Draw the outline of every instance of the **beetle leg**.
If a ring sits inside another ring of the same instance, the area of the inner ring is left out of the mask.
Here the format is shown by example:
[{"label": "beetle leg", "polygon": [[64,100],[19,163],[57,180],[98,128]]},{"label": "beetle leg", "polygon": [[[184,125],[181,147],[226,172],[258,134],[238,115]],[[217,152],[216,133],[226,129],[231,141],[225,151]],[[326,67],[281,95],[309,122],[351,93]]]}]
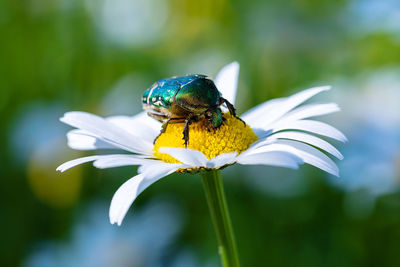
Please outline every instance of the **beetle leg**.
[{"label": "beetle leg", "polygon": [[215,130],[216,130],[212,125],[211,119],[207,119],[204,121],[204,125],[207,131],[210,132],[211,132],[211,128],[215,134]]},{"label": "beetle leg", "polygon": [[227,100],[225,98],[221,97],[220,100],[220,104],[225,103],[231,115],[235,117],[241,121],[242,121],[245,126],[246,126],[246,124],[241,118],[236,115],[236,110],[233,105],[234,104],[232,104]]},{"label": "beetle leg", "polygon": [[220,104],[221,104],[225,103],[227,107],[228,108],[231,115],[236,117],[236,110],[232,104],[227,100],[225,98],[221,97],[220,100]]},{"label": "beetle leg", "polygon": [[163,123],[162,126],[161,130],[158,136],[154,139],[153,144],[154,145],[161,134],[162,134],[166,131],[168,124],[169,123],[171,119],[169,119]]},{"label": "beetle leg", "polygon": [[166,130],[168,125],[171,120],[172,119],[168,119],[162,126],[162,128],[160,134],[165,133]]},{"label": "beetle leg", "polygon": [[153,113],[151,112],[147,112],[148,115],[153,118],[160,122],[161,122],[165,121],[166,117],[166,116],[158,114]]},{"label": "beetle leg", "polygon": [[166,130],[169,123],[174,123],[183,122],[186,120],[183,118],[171,118],[167,119],[162,125],[162,128],[159,135],[154,139],[153,144],[155,144],[158,138],[161,134],[165,133]]},{"label": "beetle leg", "polygon": [[207,131],[210,132],[211,131],[209,127],[209,122],[206,118],[203,122],[203,124]]},{"label": "beetle leg", "polygon": [[193,116],[189,116],[185,121],[185,123],[183,131],[183,138],[185,147],[186,149],[189,141],[189,127],[195,117]]},{"label": "beetle leg", "polygon": [[211,125],[210,122],[211,118],[210,120],[210,115],[208,111],[204,114],[204,117],[203,124],[207,131],[210,132],[210,130],[209,126]]}]

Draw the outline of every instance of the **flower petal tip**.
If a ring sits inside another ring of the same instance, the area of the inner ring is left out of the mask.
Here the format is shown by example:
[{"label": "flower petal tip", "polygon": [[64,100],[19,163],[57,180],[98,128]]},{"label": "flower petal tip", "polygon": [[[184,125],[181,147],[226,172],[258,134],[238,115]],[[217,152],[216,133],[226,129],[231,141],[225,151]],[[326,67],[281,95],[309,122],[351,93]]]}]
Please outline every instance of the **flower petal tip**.
[{"label": "flower petal tip", "polygon": [[[309,90],[315,93],[312,95],[316,95],[322,93],[320,92],[325,92],[330,90],[331,88],[332,90],[332,86],[330,85],[322,85],[324,86],[319,86],[313,87],[307,90]],[[305,91],[307,91],[306,89]]]},{"label": "flower petal tip", "polygon": [[59,118],[59,122],[60,121],[66,124],[69,124],[70,120],[74,118],[77,114],[82,113],[78,111],[70,111],[65,113],[64,114],[63,116]]},{"label": "flower petal tip", "polygon": [[124,214],[121,219],[121,215],[119,214],[112,214],[111,210],[110,209],[109,216],[109,220],[111,225],[117,224],[115,225],[120,226],[121,226],[123,219],[125,215],[126,214]]},{"label": "flower petal tip", "polygon": [[237,68],[239,71],[240,65],[238,62],[239,61],[234,61],[232,62],[228,65],[226,66],[229,66],[233,68]]},{"label": "flower petal tip", "polygon": [[339,173],[339,169],[337,168],[336,168],[332,170],[327,171],[329,170],[325,170],[325,171],[334,176],[339,178],[340,177]]},{"label": "flower petal tip", "polygon": [[115,220],[115,219],[110,217],[110,224],[112,225],[116,224],[119,228],[121,226],[122,222],[123,221]]},{"label": "flower petal tip", "polygon": [[65,167],[64,169],[63,166],[65,164],[60,165],[60,166],[56,168],[56,172],[57,171],[61,173],[63,173],[65,171]]},{"label": "flower petal tip", "polygon": [[222,70],[226,70],[230,69],[233,70],[238,71],[240,67],[240,63],[239,65],[238,61],[234,61],[226,65],[222,68]]},{"label": "flower petal tip", "polygon": [[333,88],[332,87],[331,85],[324,85],[322,86],[318,86],[313,88],[318,89],[322,92],[323,91],[327,91]]}]

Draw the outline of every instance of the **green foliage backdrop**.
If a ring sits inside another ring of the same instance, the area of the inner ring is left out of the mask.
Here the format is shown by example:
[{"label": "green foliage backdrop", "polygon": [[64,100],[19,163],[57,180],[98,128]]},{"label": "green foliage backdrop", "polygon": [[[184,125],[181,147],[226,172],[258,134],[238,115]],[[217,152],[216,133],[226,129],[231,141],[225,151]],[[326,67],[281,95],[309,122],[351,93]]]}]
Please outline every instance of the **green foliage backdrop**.
[{"label": "green foliage backdrop", "polygon": [[[84,0],[18,1],[6,0],[0,2],[0,119],[1,126],[0,171],[0,261],[2,266],[96,266],[93,262],[80,262],[77,258],[77,251],[86,256],[85,250],[73,242],[79,220],[85,217],[93,202],[101,203],[97,219],[105,223],[104,230],[117,232],[133,226],[136,210],[139,214],[154,199],[174,205],[180,210],[180,229],[161,253],[159,266],[218,266],[216,242],[199,177],[174,174],[151,187],[138,199],[130,213],[132,219],[119,228],[107,224],[108,201],[121,183],[136,173],[135,167],[100,171],[88,165],[62,174],[54,172],[58,164],[85,153],[74,152],[67,148],[65,134],[68,128],[57,121],[65,111],[82,110],[102,115],[133,114],[140,111],[140,94],[154,82],[162,78],[189,73],[202,73],[212,76],[225,64],[237,60],[241,65],[237,108],[240,113],[255,105],[274,97],[281,97],[315,85],[333,84],[334,89],[319,100],[335,101],[344,108],[340,115],[327,117],[328,121],[344,131],[350,139],[348,144],[338,145],[346,157],[339,167],[345,171],[338,181],[306,165],[296,172],[266,166],[256,169],[236,167],[222,172],[243,266],[400,266],[400,197],[398,188],[400,157],[399,110],[391,107],[399,93],[400,27],[394,22],[400,8],[396,1],[320,1],[306,0],[284,1],[207,0],[202,1],[166,0]],[[155,266],[147,259],[152,255],[135,252],[145,260],[129,263],[135,266]],[[54,253],[51,248],[41,249],[46,244],[70,244]],[[149,235],[150,242],[159,242],[159,236]],[[98,232],[98,243],[109,241]],[[145,224],[157,227],[160,222],[149,221]],[[117,260],[112,266],[125,266]]]}]

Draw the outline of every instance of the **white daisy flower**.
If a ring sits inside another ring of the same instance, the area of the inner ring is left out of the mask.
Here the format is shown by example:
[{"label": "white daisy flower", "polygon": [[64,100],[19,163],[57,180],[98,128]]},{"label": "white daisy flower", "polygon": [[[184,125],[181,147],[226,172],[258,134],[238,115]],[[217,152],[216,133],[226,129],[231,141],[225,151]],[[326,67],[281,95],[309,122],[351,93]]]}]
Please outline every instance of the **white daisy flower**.
[{"label": "white daisy flower", "polygon": [[[95,167],[103,169],[121,166],[134,165],[140,166],[138,170],[139,174],[128,180],[117,190],[112,199],[109,214],[111,224],[121,224],[130,206],[140,193],[156,181],[174,172],[189,172],[222,168],[234,164],[250,165],[257,164],[279,166],[296,169],[300,164],[307,163],[338,177],[338,167],[326,154],[342,159],[342,154],[333,146],[316,135],[323,136],[345,142],[346,138],[340,131],[325,123],[310,119],[310,118],[339,111],[339,107],[334,103],[300,105],[318,93],[329,90],[331,86],[322,86],[308,89],[286,98],[274,99],[261,104],[244,113],[241,118],[246,124],[228,113],[223,114],[226,120],[217,130],[208,132],[201,122],[190,124],[190,141],[186,149],[182,140],[183,123],[170,123],[165,132],[160,135],[161,123],[151,118],[144,112],[132,117],[128,116],[116,116],[104,118],[84,112],[68,112],[59,120],[75,128],[67,134],[68,144],[71,148],[79,150],[119,149],[126,154],[95,155],[76,159],[65,163],[56,169],[62,172],[83,163],[92,162]],[[214,82],[224,98],[234,104],[236,94],[239,66],[236,61],[222,68]]]}]

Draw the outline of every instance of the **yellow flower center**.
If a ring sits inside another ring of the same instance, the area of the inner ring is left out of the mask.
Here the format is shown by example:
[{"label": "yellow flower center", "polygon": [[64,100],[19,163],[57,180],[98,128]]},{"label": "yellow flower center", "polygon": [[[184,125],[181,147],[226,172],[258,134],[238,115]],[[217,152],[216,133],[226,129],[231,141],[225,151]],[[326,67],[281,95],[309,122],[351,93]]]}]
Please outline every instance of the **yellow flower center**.
[{"label": "yellow flower center", "polygon": [[[249,126],[244,124],[242,121],[226,112],[224,115],[225,120],[222,125],[218,128],[214,130],[207,131],[204,122],[201,121],[192,123],[189,127],[189,140],[187,148],[194,149],[200,151],[209,159],[224,153],[235,152],[239,154],[247,149],[251,144],[257,140],[257,137]],[[167,147],[184,148],[183,131],[184,127],[184,123],[169,123],[164,133],[160,134],[155,143],[153,150],[155,156],[165,162],[172,163],[180,163],[176,159],[167,154],[158,152],[160,147]]]}]

